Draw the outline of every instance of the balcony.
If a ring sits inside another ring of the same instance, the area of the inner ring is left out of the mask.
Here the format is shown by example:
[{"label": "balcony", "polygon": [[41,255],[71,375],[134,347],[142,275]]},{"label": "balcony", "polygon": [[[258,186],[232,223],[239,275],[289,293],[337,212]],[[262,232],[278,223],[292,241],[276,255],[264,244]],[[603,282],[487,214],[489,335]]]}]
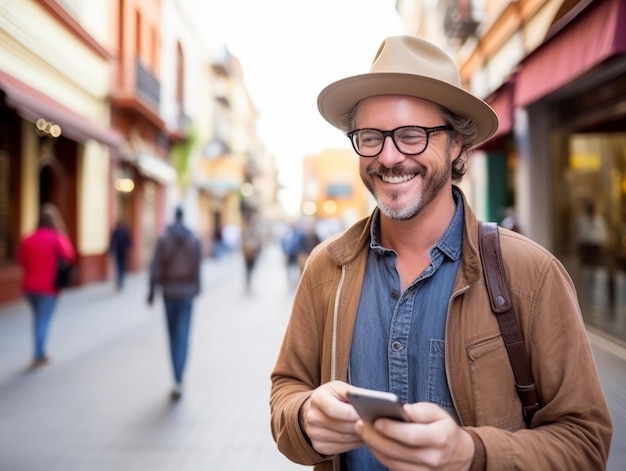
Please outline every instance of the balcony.
[{"label": "balcony", "polygon": [[447,37],[456,40],[462,44],[475,33],[480,21],[475,20],[472,13],[472,4],[471,0],[449,0],[444,17],[444,31]]},{"label": "balcony", "polygon": [[149,71],[142,66],[139,60],[135,60],[135,88],[139,97],[143,99],[151,106],[158,110],[160,102],[160,83]]}]

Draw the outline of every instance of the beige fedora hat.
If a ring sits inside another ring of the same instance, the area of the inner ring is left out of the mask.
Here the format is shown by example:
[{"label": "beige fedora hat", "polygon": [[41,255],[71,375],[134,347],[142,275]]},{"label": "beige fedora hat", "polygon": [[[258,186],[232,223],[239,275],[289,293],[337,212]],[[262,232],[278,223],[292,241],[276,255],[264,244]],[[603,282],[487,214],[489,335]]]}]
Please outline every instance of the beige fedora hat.
[{"label": "beige fedora hat", "polygon": [[384,40],[377,53],[369,72],[339,80],[325,87],[318,97],[318,108],[322,116],[335,127],[345,131],[344,117],[351,112],[356,104],[365,98],[381,95],[406,95],[425,99],[441,105],[459,116],[471,118],[477,123],[477,144],[485,141],[498,130],[498,116],[488,104],[461,88],[459,74],[453,59],[442,50],[431,43],[415,36],[404,35],[390,37]]}]

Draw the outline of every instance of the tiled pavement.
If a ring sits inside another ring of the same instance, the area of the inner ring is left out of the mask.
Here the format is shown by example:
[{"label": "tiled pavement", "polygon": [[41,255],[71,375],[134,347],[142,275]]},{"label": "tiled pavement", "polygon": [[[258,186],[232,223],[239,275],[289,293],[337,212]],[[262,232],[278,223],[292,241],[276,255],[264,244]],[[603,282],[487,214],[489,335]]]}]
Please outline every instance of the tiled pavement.
[{"label": "tiled pavement", "polygon": [[[123,292],[115,292],[112,283],[99,283],[66,292],[61,297],[51,329],[49,347],[53,362],[35,373],[26,371],[31,349],[30,314],[24,301],[0,309],[0,471],[250,471],[311,469],[290,463],[277,451],[269,430],[269,375],[287,320],[291,298],[280,254],[275,248],[267,249],[255,275],[252,293],[245,295],[242,262],[236,253],[203,265],[204,291],[195,304],[185,395],[179,403],[169,402],[171,375],[161,303],[149,309],[145,303],[147,279],[145,273],[131,275]],[[590,335],[615,423],[615,435],[608,470],[626,470],[626,356],[623,350],[595,334]]]}]

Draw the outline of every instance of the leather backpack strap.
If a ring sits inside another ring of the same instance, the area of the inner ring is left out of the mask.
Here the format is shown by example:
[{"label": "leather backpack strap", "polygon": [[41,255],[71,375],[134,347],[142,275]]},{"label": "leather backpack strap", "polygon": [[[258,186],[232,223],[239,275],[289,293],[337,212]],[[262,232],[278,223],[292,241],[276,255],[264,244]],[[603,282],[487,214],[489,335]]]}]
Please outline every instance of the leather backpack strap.
[{"label": "leather backpack strap", "polygon": [[527,426],[529,427],[534,414],[540,407],[538,397],[520,327],[516,317],[509,286],[504,268],[500,246],[498,227],[496,223],[481,222],[479,224],[479,247],[483,269],[492,310],[496,315],[515,378],[517,391],[522,403],[524,416]]}]

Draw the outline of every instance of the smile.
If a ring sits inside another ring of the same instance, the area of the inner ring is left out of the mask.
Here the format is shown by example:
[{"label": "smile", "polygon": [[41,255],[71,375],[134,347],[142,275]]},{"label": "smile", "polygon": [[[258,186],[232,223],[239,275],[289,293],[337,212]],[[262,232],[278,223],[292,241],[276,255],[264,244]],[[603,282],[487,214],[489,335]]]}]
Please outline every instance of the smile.
[{"label": "smile", "polygon": [[409,175],[394,176],[388,175],[381,175],[381,177],[380,177],[384,182],[394,184],[402,183],[410,180],[414,178],[415,178],[416,174],[411,174]]}]

